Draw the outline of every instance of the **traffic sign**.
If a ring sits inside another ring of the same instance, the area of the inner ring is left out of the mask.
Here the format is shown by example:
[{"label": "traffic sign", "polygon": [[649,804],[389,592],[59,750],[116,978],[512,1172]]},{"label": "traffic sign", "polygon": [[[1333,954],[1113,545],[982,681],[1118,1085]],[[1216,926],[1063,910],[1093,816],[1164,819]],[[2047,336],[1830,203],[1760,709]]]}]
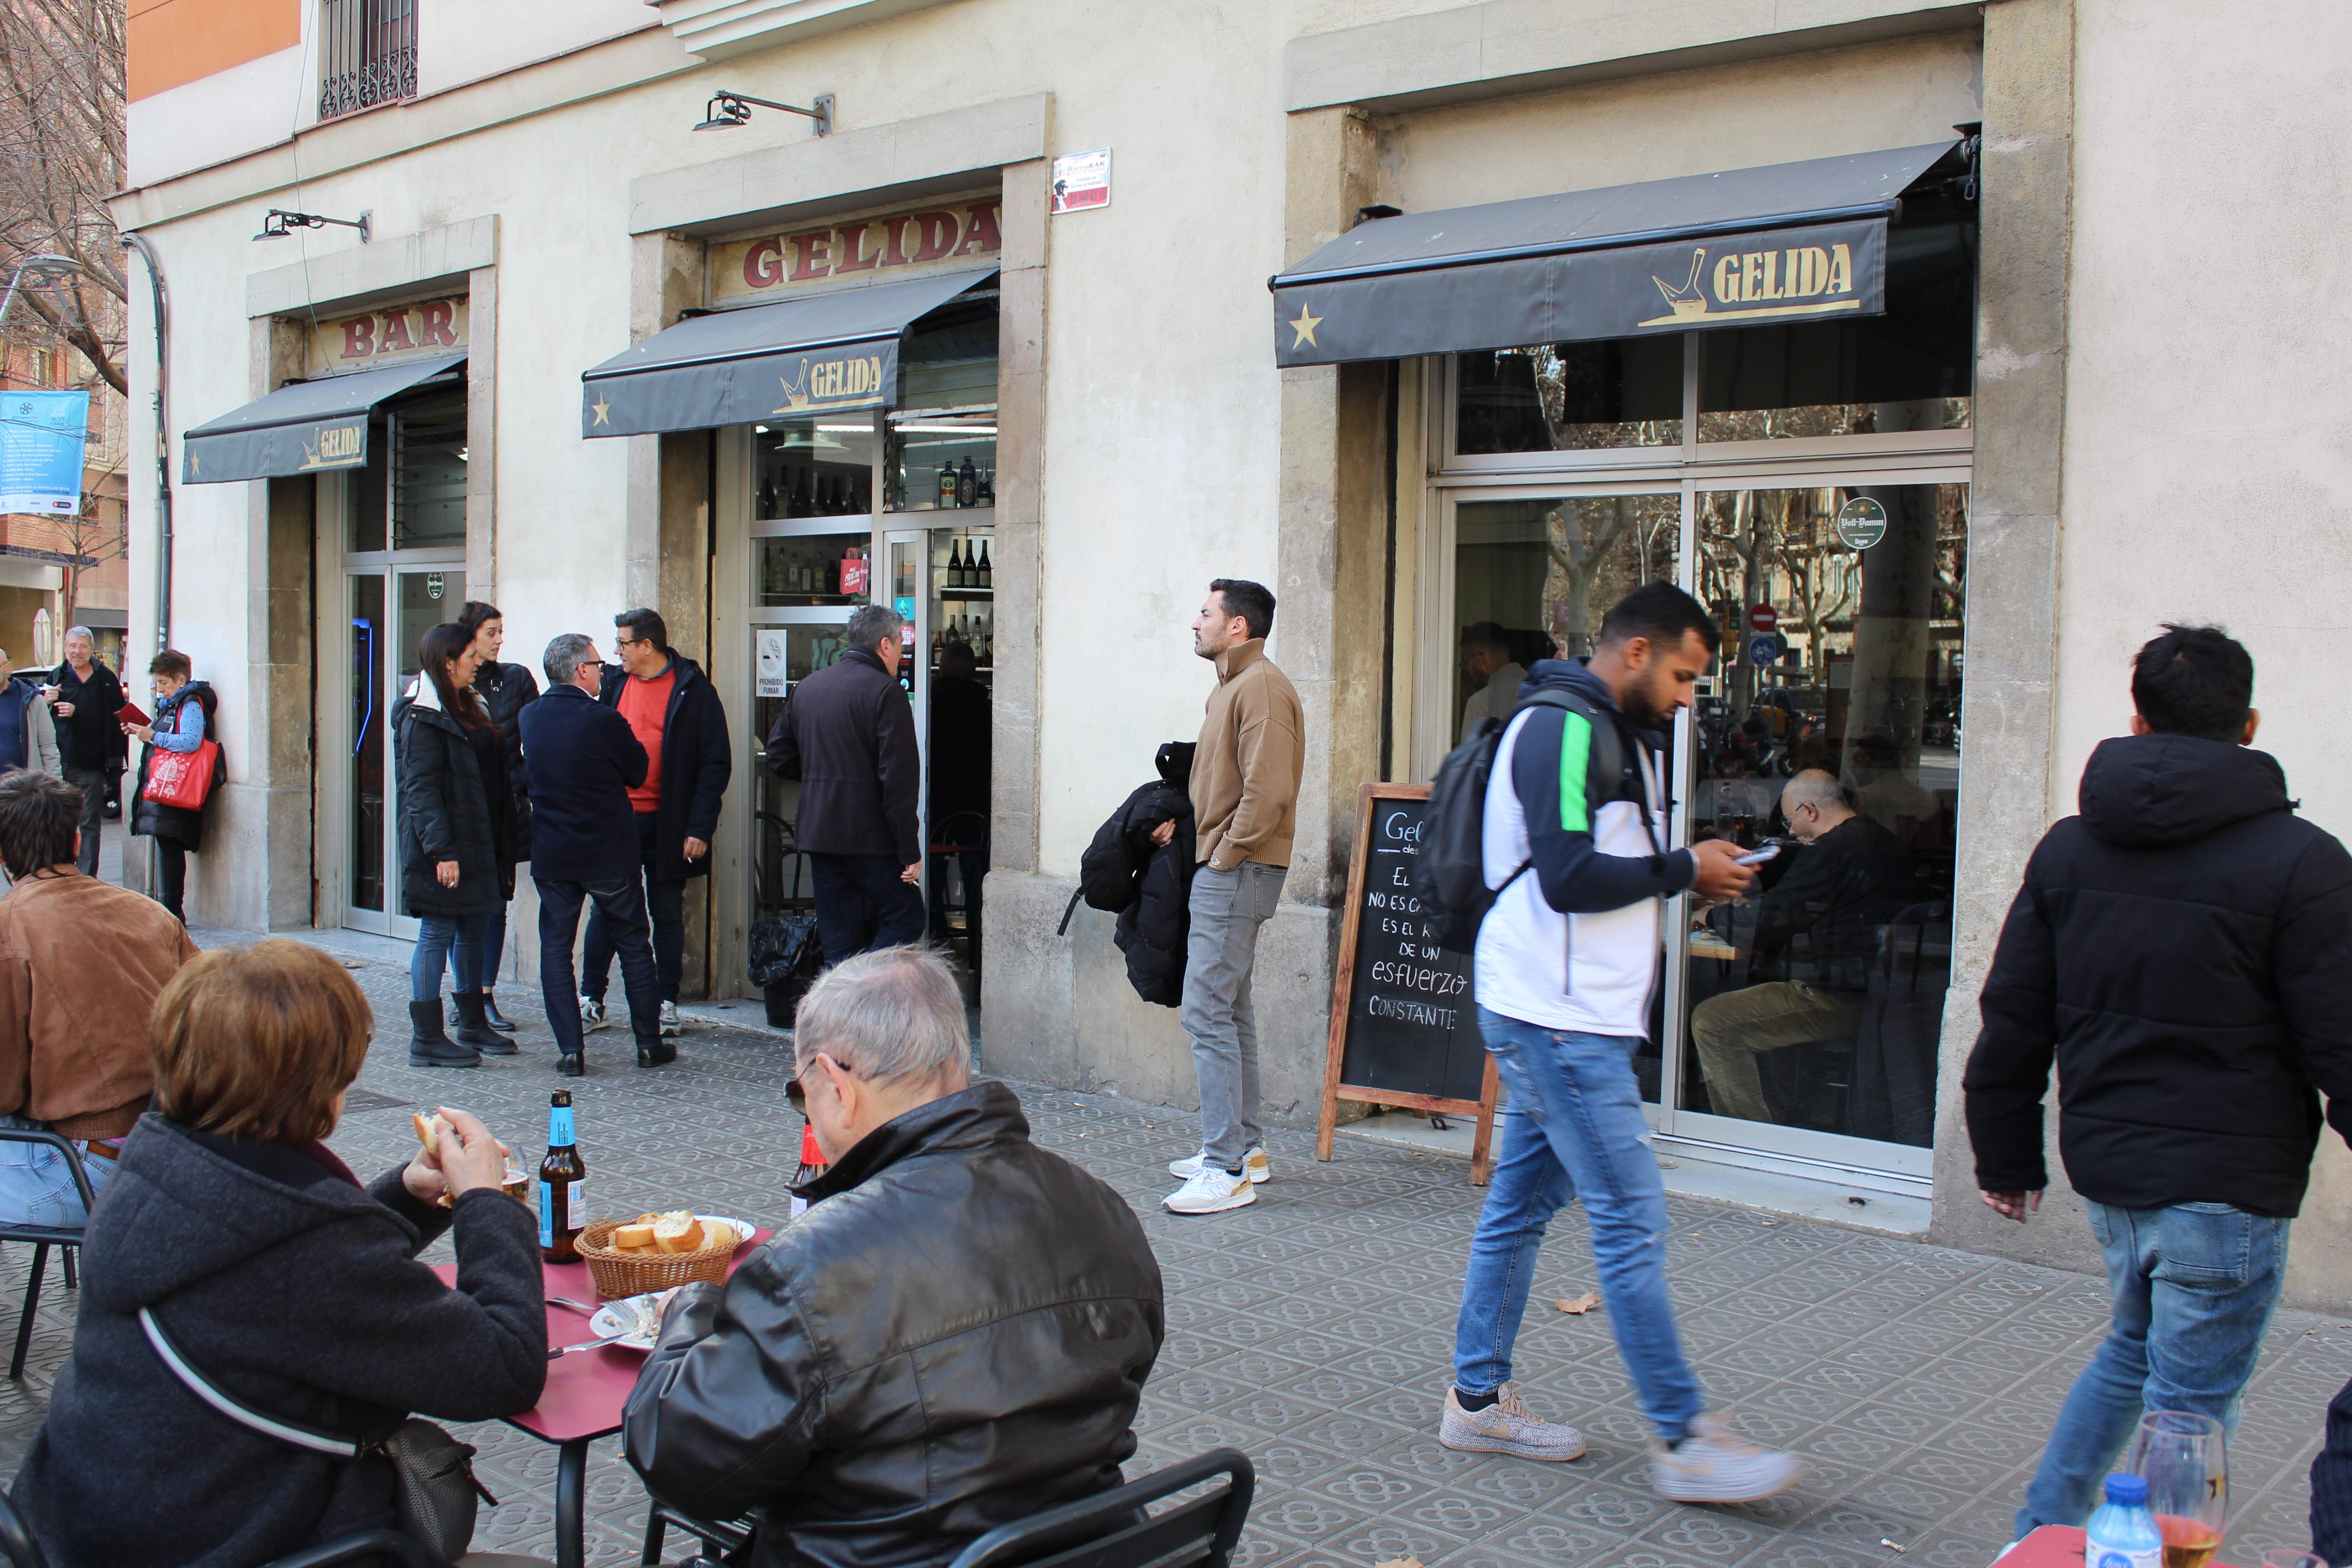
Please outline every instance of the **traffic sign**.
[{"label": "traffic sign", "polygon": [[1775,636],[1768,633],[1752,637],[1747,646],[1749,662],[1759,667],[1769,667],[1777,661],[1780,655],[1780,640]]},{"label": "traffic sign", "polygon": [[1750,630],[1759,634],[1769,634],[1777,629],[1777,610],[1769,603],[1755,605],[1748,612],[1748,624]]}]

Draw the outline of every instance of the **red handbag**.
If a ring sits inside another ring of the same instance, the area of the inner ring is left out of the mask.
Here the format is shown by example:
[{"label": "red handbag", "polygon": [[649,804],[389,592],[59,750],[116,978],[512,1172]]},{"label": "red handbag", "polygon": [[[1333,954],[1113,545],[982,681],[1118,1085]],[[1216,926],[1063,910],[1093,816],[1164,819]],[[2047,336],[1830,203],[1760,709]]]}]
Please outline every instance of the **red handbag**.
[{"label": "red handbag", "polygon": [[157,747],[150,763],[142,796],[151,802],[193,812],[201,811],[215,784],[220,751],[218,744],[207,737],[194,752],[182,753]]}]

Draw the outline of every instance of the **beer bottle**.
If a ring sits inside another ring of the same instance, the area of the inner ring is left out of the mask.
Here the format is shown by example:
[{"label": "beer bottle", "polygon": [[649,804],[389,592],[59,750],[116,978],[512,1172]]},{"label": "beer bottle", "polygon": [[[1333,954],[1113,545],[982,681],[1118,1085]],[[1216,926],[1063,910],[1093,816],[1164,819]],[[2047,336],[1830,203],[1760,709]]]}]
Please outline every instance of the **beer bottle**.
[{"label": "beer bottle", "polygon": [[[827,1167],[825,1159],[814,1138],[813,1124],[804,1121],[799,1167],[793,1184],[797,1187],[815,1180],[824,1174]],[[808,1201],[797,1194],[791,1198],[791,1215],[795,1218],[805,1213],[809,1205]]]},{"label": "beer bottle", "polygon": [[540,1240],[545,1263],[577,1262],[576,1237],[585,1225],[583,1205],[585,1168],[578,1151],[571,1092],[558,1089],[551,1094],[549,1135],[539,1174]]}]

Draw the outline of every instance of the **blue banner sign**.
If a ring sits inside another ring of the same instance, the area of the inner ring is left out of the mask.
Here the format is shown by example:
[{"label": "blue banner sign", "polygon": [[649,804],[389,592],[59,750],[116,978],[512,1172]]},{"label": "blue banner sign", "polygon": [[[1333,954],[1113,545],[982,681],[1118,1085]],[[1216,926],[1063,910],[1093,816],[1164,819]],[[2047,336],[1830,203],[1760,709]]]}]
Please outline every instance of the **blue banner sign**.
[{"label": "blue banner sign", "polygon": [[90,395],[85,391],[9,391],[0,394],[0,513],[26,513],[68,517],[79,513]]}]

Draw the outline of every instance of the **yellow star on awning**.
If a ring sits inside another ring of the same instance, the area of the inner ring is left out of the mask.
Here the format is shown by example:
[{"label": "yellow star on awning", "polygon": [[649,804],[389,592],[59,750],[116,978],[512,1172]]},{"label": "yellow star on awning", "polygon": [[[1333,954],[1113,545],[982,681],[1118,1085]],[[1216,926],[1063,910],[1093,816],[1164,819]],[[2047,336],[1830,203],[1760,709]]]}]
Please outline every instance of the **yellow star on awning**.
[{"label": "yellow star on awning", "polygon": [[1318,346],[1315,335],[1316,329],[1325,318],[1310,315],[1308,306],[1303,303],[1300,317],[1287,323],[1294,329],[1295,336],[1293,347],[1307,346]]},{"label": "yellow star on awning", "polygon": [[199,470],[201,458],[200,454],[191,452],[188,456],[188,471],[193,478]]},{"label": "yellow star on awning", "polygon": [[608,412],[611,405],[606,400],[603,399],[600,393],[597,402],[591,405],[594,416],[593,424],[600,426],[608,425]]}]

